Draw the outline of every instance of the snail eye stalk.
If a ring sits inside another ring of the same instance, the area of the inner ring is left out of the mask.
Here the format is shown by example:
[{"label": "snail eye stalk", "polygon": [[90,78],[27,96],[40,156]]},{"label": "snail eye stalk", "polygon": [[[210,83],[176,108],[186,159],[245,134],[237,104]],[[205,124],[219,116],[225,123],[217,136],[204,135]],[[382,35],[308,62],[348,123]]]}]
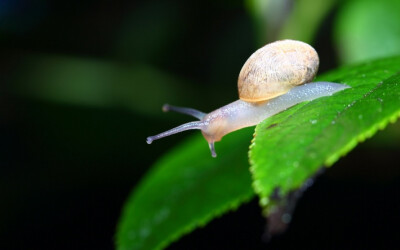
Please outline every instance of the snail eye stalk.
[{"label": "snail eye stalk", "polygon": [[202,120],[206,113],[200,111],[195,109],[182,107],[173,106],[168,104],[164,104],[166,105],[163,105],[162,110],[165,112],[172,111],[192,116],[200,120]]},{"label": "snail eye stalk", "polygon": [[197,129],[201,130],[202,124],[202,122],[200,121],[196,121],[192,122],[186,123],[174,128],[156,135],[147,137],[148,138],[146,140],[148,144],[150,144],[155,140],[157,140],[174,134],[182,132],[188,130]]}]

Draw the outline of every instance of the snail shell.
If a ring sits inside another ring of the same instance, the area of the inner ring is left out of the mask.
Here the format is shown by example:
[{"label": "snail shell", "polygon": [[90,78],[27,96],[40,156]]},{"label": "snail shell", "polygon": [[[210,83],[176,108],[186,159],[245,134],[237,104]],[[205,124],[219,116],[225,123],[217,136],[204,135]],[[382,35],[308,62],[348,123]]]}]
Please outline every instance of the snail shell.
[{"label": "snail shell", "polygon": [[287,92],[294,87],[306,83],[311,82],[315,76],[317,72],[319,64],[319,60],[318,55],[314,48],[303,42],[291,40],[282,40],[268,44],[254,52],[245,63],[240,72],[238,80],[238,84],[239,98],[244,101],[251,102],[262,102],[281,95]]}]

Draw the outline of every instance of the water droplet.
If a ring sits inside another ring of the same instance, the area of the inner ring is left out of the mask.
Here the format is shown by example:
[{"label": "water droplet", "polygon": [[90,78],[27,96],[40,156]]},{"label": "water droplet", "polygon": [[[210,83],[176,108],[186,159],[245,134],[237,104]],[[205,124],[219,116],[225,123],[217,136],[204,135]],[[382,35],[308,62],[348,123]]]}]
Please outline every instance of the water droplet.
[{"label": "water droplet", "polygon": [[266,197],[264,197],[260,199],[260,202],[262,206],[266,206],[269,202],[269,199]]},{"label": "water droplet", "polygon": [[286,213],[282,215],[281,219],[283,223],[288,224],[289,224],[292,218],[292,216],[288,213]]},{"label": "water droplet", "polygon": [[144,227],[140,229],[139,234],[141,238],[145,238],[150,235],[150,229],[148,227]]},{"label": "water droplet", "polygon": [[311,124],[316,124],[317,122],[317,120],[310,120]]},{"label": "water droplet", "polygon": [[358,119],[363,119],[363,115],[361,113],[359,116],[358,114]]},{"label": "water droplet", "polygon": [[335,121],[332,121],[331,124],[335,124]]},{"label": "water droplet", "polygon": [[297,168],[298,166],[299,168],[299,163],[300,162],[297,161],[293,162],[293,167]]},{"label": "water droplet", "polygon": [[162,208],[154,218],[154,221],[157,223],[161,222],[163,220],[168,217],[168,216],[170,212],[171,211],[167,208]]}]

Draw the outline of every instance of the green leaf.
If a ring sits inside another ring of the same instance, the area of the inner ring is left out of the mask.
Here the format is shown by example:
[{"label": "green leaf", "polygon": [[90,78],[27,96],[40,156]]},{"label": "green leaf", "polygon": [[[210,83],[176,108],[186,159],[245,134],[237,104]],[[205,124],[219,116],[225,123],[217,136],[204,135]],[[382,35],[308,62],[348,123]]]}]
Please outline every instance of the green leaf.
[{"label": "green leaf", "polygon": [[400,1],[396,0],[353,0],[351,1],[346,1],[340,9],[337,18],[335,26],[335,36],[336,44],[341,60],[345,63],[351,63],[374,59],[381,57],[386,57],[400,54],[400,14]]},{"label": "green leaf", "polygon": [[337,93],[332,96],[320,98],[316,100],[298,105],[264,121],[257,126],[255,132],[256,136],[251,147],[250,154],[251,169],[253,176],[253,186],[260,199],[260,203],[264,206],[270,205],[270,198],[272,193],[279,189],[279,195],[284,196],[290,192],[299,188],[324,165],[330,166],[359,143],[372,136],[377,130],[382,129],[390,122],[394,122],[400,114],[400,57],[395,57],[350,67],[345,67],[322,76],[318,80],[330,81],[344,83],[352,87]]},{"label": "green leaf", "polygon": [[133,192],[127,202],[119,223],[117,234],[117,249],[157,249],[162,248],[172,241],[200,226],[204,225],[212,219],[234,208],[253,197],[254,193],[251,187],[251,178],[248,168],[248,147],[252,138],[253,128],[248,128],[226,136],[221,142],[216,144],[218,158],[211,158],[207,143],[200,134],[186,141],[157,162]]}]

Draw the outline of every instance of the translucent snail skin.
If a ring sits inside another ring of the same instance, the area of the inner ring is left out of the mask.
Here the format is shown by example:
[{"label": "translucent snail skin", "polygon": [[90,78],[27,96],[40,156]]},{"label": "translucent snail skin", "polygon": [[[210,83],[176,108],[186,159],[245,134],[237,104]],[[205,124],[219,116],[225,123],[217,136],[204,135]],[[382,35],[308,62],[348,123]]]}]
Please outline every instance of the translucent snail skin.
[{"label": "translucent snail skin", "polygon": [[238,82],[238,89],[240,99],[207,114],[194,109],[164,105],[163,111],[173,111],[193,116],[200,121],[189,122],[167,131],[147,138],[147,143],[150,144],[155,140],[180,132],[193,129],[199,129],[209,144],[212,156],[216,157],[214,143],[221,140],[223,136],[231,132],[242,128],[256,125],[267,118],[301,102],[310,101],[323,96],[329,96],[348,87],[347,85],[329,82],[311,82],[318,70],[319,60],[317,52],[309,45],[300,41],[288,40],[282,40],[268,44],[254,52],[245,63],[240,72]]}]

